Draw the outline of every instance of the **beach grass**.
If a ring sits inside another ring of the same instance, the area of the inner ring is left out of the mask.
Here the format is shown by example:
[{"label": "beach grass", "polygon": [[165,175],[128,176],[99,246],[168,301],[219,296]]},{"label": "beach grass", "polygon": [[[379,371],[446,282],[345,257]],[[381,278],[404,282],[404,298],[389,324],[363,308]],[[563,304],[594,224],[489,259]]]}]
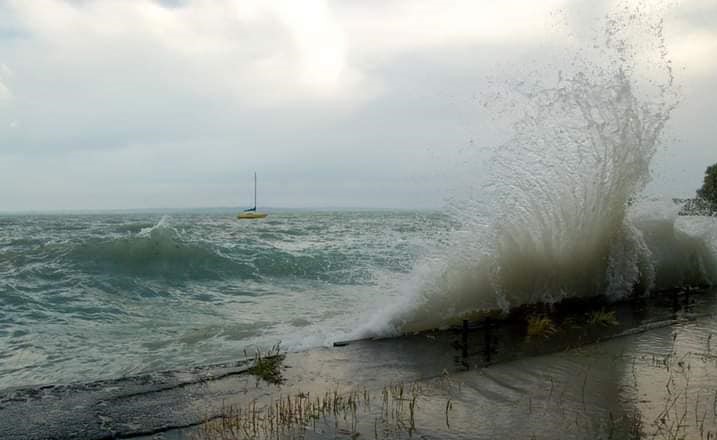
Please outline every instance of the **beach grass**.
[{"label": "beach grass", "polygon": [[591,312],[587,314],[587,324],[593,326],[600,326],[607,327],[620,325],[616,317],[616,311],[606,311],[603,307],[603,309],[591,311]]},{"label": "beach grass", "polygon": [[363,437],[360,433],[372,428],[375,438],[393,437],[396,433],[406,433],[410,436],[416,430],[415,417],[417,402],[422,390],[419,383],[398,383],[386,386],[382,389],[379,396],[365,388],[342,389],[336,388],[319,395],[313,395],[308,392],[301,392],[276,398],[263,405],[254,400],[245,406],[226,406],[222,408],[221,416],[203,424],[194,436],[194,440],[240,440],[295,439],[304,438],[307,430],[324,433],[331,432],[341,438],[356,438]]},{"label": "beach grass", "polygon": [[263,354],[260,350],[257,350],[254,357],[254,365],[247,370],[247,372],[271,384],[281,384],[284,380],[281,370],[285,358],[285,354],[281,352],[280,346],[277,344],[266,353]]},{"label": "beach grass", "polygon": [[526,340],[531,340],[535,338],[541,338],[546,339],[556,333],[557,329],[552,319],[544,315],[535,315],[527,317]]}]

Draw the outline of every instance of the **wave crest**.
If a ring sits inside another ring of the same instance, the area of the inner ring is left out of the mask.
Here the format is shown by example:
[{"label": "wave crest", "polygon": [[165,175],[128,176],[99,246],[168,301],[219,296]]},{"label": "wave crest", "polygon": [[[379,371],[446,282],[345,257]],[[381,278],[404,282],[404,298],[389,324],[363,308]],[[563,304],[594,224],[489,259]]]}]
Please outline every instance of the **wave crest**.
[{"label": "wave crest", "polygon": [[206,242],[189,240],[179,231],[170,225],[168,219],[165,215],[155,226],[141,229],[138,233],[114,238],[92,238],[71,250],[70,256],[77,264],[100,271],[123,272],[139,275],[160,275],[179,278],[200,277],[219,277],[228,275],[250,277],[254,273],[249,266],[222,254],[219,249]]}]

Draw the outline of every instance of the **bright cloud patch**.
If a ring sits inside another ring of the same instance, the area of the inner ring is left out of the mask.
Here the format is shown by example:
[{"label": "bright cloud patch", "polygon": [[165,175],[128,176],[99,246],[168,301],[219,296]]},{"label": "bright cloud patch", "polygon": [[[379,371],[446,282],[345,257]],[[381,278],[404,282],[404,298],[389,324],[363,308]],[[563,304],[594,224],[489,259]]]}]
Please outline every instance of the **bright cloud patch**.
[{"label": "bright cloud patch", "polygon": [[64,54],[66,62],[81,61],[88,63],[119,64],[117,72],[133,70],[132,62],[147,64],[162,74],[169,70],[182,77],[176,87],[189,87],[199,93],[229,93],[239,97],[288,100],[315,95],[322,97],[334,97],[349,93],[359,75],[348,66],[343,31],[326,2],[317,0],[307,2],[219,1],[194,0],[175,7],[167,7],[152,0],[70,2],[59,0],[42,0],[33,2],[15,1],[13,9],[22,25],[42,47]]}]

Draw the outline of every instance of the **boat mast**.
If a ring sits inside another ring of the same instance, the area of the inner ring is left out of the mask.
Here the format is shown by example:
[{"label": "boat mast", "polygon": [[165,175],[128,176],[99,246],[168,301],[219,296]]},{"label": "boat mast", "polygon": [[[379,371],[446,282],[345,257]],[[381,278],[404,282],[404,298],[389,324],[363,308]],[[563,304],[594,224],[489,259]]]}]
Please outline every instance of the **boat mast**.
[{"label": "boat mast", "polygon": [[256,202],[257,188],[257,183],[256,172],[254,172],[254,210],[256,210],[256,206],[257,206]]}]

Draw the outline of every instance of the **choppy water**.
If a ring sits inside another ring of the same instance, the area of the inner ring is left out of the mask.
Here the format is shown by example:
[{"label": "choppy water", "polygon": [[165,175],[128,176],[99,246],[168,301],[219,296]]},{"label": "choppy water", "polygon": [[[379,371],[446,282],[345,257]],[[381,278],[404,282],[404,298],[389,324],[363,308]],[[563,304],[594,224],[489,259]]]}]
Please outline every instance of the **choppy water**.
[{"label": "choppy water", "polygon": [[483,102],[509,117],[510,109],[517,113],[512,121],[513,133],[504,143],[491,147],[488,178],[466,182],[472,196],[451,198],[444,214],[425,212],[273,212],[266,221],[237,222],[232,211],[162,215],[150,214],[11,216],[0,217],[0,386],[85,380],[162,368],[177,368],[235,358],[257,345],[266,346],[282,341],[284,348],[301,349],[348,337],[395,334],[446,326],[486,309],[508,309],[528,303],[557,302],[565,298],[603,296],[614,299],[695,285],[714,285],[717,281],[717,219],[705,217],[680,217],[669,193],[661,201],[647,200],[643,195],[670,116],[678,101],[661,19],[639,8],[625,7],[606,17],[601,31],[590,44],[576,40],[581,47],[544,73],[526,72],[496,88],[497,99]]},{"label": "choppy water", "polygon": [[280,341],[285,348],[296,349],[324,344],[349,334],[373,307],[391,301],[396,280],[408,275],[418,255],[425,254],[425,246],[448,233],[452,223],[445,216],[428,212],[273,212],[265,221],[237,221],[233,212],[180,214],[21,215],[0,217],[0,388],[17,385],[88,380],[156,369],[176,368],[237,358],[257,346],[268,347]]},{"label": "choppy water", "polygon": [[[355,212],[274,212],[264,221],[238,222],[232,212],[155,214],[21,215],[0,217],[0,387],[89,380],[121,376],[143,371],[189,367],[239,358],[255,349],[281,342],[286,349],[300,350],[359,335],[369,322],[381,329],[389,306],[405,302],[407,295],[435,274],[419,270],[424,264],[444,265],[444,260],[431,260],[436,248],[447,249],[457,223],[441,213],[400,211]],[[678,217],[674,206],[669,216],[658,217],[656,208],[649,209],[652,221],[637,222],[647,238],[661,287],[710,283],[714,274],[716,219],[699,217]],[[463,310],[434,309],[434,316],[459,316],[470,307]],[[405,325],[406,330],[422,321],[418,312]],[[470,279],[473,267],[454,267]]]}]

